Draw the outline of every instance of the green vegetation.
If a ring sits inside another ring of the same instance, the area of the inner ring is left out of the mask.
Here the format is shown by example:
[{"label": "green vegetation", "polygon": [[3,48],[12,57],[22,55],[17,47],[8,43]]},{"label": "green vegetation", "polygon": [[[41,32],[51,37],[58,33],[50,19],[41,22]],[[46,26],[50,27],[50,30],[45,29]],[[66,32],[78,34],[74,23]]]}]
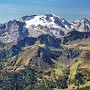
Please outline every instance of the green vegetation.
[{"label": "green vegetation", "polygon": [[84,75],[83,74],[78,72],[75,76],[75,82],[76,86],[79,86],[80,84],[84,84]]},{"label": "green vegetation", "polygon": [[28,69],[24,70],[26,71],[16,72],[12,73],[14,72],[3,72],[3,75],[0,79],[0,88],[3,90],[25,90],[27,86],[28,87],[31,89],[32,89],[37,81],[36,79],[37,75],[37,74],[34,70]]},{"label": "green vegetation", "polygon": [[79,89],[76,90],[90,90],[90,86],[89,86]]},{"label": "green vegetation", "polygon": [[59,77],[59,79],[55,81],[57,81],[57,86],[60,90],[60,88],[63,89],[68,88],[68,84],[67,83],[68,77],[66,76],[61,76],[63,77]]},{"label": "green vegetation", "polygon": [[[9,48],[5,49],[7,47],[2,43],[0,43],[0,47],[2,47],[2,49],[0,52],[0,59],[1,57],[0,64],[0,90],[70,90],[90,90],[90,49],[90,42],[89,44],[90,38],[89,40],[82,42],[82,41],[78,43],[75,44],[73,43],[65,45],[62,44],[63,48],[65,50],[63,54],[63,49],[61,50],[57,48],[61,53],[55,52],[53,52],[57,49],[53,47],[50,47],[50,50],[48,48],[49,47],[44,44],[40,44],[40,42],[38,41],[33,45],[32,46],[28,45],[23,48],[18,48],[17,46],[13,45],[13,47],[10,46]],[[77,48],[80,52],[80,56],[76,56],[75,58],[70,59],[70,58],[68,59],[67,55],[74,56],[77,51]],[[52,56],[53,58],[52,60],[50,57],[51,61],[49,60],[48,60],[48,56]],[[65,64],[60,63],[61,59],[63,60],[61,61],[65,61],[67,62],[65,63],[63,62]],[[45,59],[49,61],[49,62],[53,61],[53,63],[51,63],[45,62]],[[53,55],[61,55],[58,58]],[[50,54],[47,52],[45,52],[49,50],[51,53]],[[67,63],[69,61],[71,62],[69,63]],[[45,56],[43,55],[48,54]],[[75,50],[74,53],[73,50],[74,50]],[[72,52],[70,51],[71,50],[72,50]],[[38,54],[39,51],[39,56]],[[40,48],[40,52],[39,50]],[[47,47],[47,50],[46,48]],[[46,49],[43,49],[44,48]],[[52,54],[53,53],[55,54]]]},{"label": "green vegetation", "polygon": [[50,80],[48,80],[42,77],[39,81],[37,78],[40,78],[40,73],[37,72],[32,69],[25,69],[27,70],[23,70],[19,72],[2,72],[2,75],[0,77],[0,90],[53,90],[53,88],[60,88],[58,89],[62,88],[63,89],[68,87],[67,84],[68,77],[66,76],[59,77],[56,81]]}]

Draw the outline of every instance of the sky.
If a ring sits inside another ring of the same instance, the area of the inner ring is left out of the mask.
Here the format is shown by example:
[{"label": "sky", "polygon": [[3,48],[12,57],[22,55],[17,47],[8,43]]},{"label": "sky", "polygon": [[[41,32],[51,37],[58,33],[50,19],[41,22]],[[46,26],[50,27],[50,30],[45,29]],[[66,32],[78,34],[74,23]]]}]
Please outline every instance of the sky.
[{"label": "sky", "polygon": [[15,19],[18,20],[23,16],[30,15],[39,15],[48,14],[52,13],[58,16],[65,18],[68,22],[72,22],[74,20],[80,19],[84,17],[85,17],[90,20],[90,0],[0,0],[0,23],[3,22],[7,22],[7,21]]}]

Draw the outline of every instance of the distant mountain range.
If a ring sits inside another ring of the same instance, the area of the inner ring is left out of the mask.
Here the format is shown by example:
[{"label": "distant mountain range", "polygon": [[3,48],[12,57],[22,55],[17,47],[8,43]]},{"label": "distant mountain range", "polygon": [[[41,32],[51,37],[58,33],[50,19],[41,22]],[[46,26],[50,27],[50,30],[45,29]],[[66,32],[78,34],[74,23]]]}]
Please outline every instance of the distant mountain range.
[{"label": "distant mountain range", "polygon": [[18,21],[15,20],[6,22],[7,23],[0,24],[0,40],[4,42],[5,43],[15,42],[23,39],[26,37],[37,37],[44,34],[48,34],[57,38],[60,38],[69,32],[74,30],[75,32],[75,30],[81,32],[90,32],[90,21],[85,18],[83,18],[80,20],[74,21],[71,23],[67,22],[64,18],[59,17],[53,14],[48,14],[44,15],[39,15],[41,16],[34,15],[28,16],[24,16]]}]

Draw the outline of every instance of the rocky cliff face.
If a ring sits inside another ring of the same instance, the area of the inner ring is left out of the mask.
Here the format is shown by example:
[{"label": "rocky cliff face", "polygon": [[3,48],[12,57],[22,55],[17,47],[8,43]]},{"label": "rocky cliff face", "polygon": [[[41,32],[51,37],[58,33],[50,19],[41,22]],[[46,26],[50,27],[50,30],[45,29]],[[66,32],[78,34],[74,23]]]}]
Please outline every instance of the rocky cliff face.
[{"label": "rocky cliff face", "polygon": [[80,32],[76,31],[72,31],[70,32],[64,36],[62,42],[65,43],[69,42],[70,41],[74,41],[80,39],[86,38],[90,38],[90,32]]},{"label": "rocky cliff face", "polygon": [[59,47],[60,47],[60,44],[61,40],[55,37],[51,36],[47,34],[48,35],[40,35],[38,38],[38,39],[40,42],[40,44],[45,44],[46,46]]},{"label": "rocky cliff face", "polygon": [[28,35],[28,30],[24,28],[24,23],[14,20],[12,21],[10,21],[6,23],[0,25],[0,41],[1,39],[4,43],[8,43],[17,41],[22,39],[26,36]]}]

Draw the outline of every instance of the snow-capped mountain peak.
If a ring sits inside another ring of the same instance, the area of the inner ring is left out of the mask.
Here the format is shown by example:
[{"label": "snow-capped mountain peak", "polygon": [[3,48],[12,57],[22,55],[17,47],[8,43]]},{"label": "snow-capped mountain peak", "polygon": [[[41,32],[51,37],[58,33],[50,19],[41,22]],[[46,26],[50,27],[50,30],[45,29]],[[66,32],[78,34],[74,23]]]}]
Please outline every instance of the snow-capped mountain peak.
[{"label": "snow-capped mountain peak", "polygon": [[73,21],[72,24],[75,29],[79,31],[84,32],[90,31],[90,24],[89,20],[85,17],[80,20]]},{"label": "snow-capped mountain peak", "polygon": [[22,17],[23,21],[25,22],[27,26],[29,26],[33,24],[35,25],[39,25],[40,24],[41,25],[54,24],[58,25],[59,23],[56,22],[56,20],[60,22],[65,23],[67,21],[63,18],[59,18],[61,17],[56,16],[53,14],[48,14],[44,15],[41,15],[37,16],[37,15],[26,16]]},{"label": "snow-capped mountain peak", "polygon": [[90,23],[86,17],[85,17],[81,19],[81,23],[85,23],[90,24]]},{"label": "snow-capped mountain peak", "polygon": [[[60,37],[60,35],[64,35],[63,34],[68,32],[70,30],[71,26],[65,19],[60,17],[53,14],[48,14],[44,15],[40,15],[38,16],[36,15],[26,16],[25,18],[25,15],[22,19],[23,22],[25,22],[25,27],[30,31],[28,32],[33,32],[29,35],[32,36],[36,36],[36,37],[40,35],[40,33],[46,34],[46,33],[57,36],[58,37]],[[34,33],[37,32],[37,34]]]},{"label": "snow-capped mountain peak", "polygon": [[55,37],[59,38],[63,36],[63,35],[68,33],[69,32],[73,30],[76,30],[82,32],[90,32],[90,23],[88,19],[87,18],[83,18],[80,20],[73,21],[71,24],[66,21],[65,19],[60,17],[53,14],[48,14],[44,15],[37,15],[25,16],[20,19],[20,21],[15,21],[17,20],[10,21],[6,23],[0,24],[0,40],[1,40],[6,43],[10,42],[14,42],[15,41],[20,40],[26,37],[37,37],[43,34],[46,35],[44,34],[48,34]]}]

